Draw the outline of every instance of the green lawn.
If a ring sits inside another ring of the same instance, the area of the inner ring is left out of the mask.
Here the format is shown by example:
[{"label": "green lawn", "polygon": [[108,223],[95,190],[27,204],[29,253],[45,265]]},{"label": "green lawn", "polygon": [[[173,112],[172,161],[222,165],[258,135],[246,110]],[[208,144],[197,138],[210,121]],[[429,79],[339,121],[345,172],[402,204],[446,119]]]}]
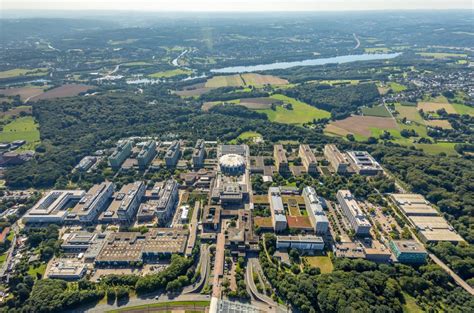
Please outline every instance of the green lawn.
[{"label": "green lawn", "polygon": [[467,54],[457,53],[417,53],[420,55],[426,57],[438,59],[453,58],[463,58],[467,57]]},{"label": "green lawn", "polygon": [[38,129],[38,125],[34,121],[33,117],[29,116],[26,117],[18,118],[9,123],[10,124],[5,125],[3,130],[0,134],[0,142],[11,142],[17,140],[26,140],[28,148],[33,148],[35,144],[40,141],[40,134]]},{"label": "green lawn", "polygon": [[363,115],[370,116],[387,117],[391,117],[391,115],[390,113],[384,105],[378,105],[380,106],[369,107],[365,107],[361,108]]},{"label": "green lawn", "polygon": [[394,82],[389,82],[388,85],[392,90],[393,92],[398,93],[407,89],[407,87],[401,84]]},{"label": "green lawn", "polygon": [[292,105],[292,110],[287,109],[281,106],[277,106],[276,110],[268,109],[257,111],[265,113],[270,121],[288,124],[295,124],[300,125],[304,123],[313,121],[315,119],[330,118],[330,112],[316,108],[305,103],[289,97],[280,94],[276,94],[271,96],[272,98],[283,101],[284,103],[288,103]]},{"label": "green lawn", "polygon": [[425,123],[419,112],[416,106],[406,106],[396,102],[395,106],[395,110],[400,113],[397,117],[400,119],[407,118],[405,119],[421,124]]},{"label": "green lawn", "polygon": [[474,116],[474,107],[468,106],[463,104],[455,103],[450,104],[452,105],[457,113],[462,115],[466,114],[467,115]]},{"label": "green lawn", "polygon": [[106,311],[112,313],[127,311],[132,310],[136,310],[152,308],[166,308],[179,307],[183,307],[183,306],[192,308],[193,307],[200,307],[202,308],[207,307],[210,305],[210,301],[172,301],[168,302],[161,302],[143,305],[126,307],[121,309]]},{"label": "green lawn", "polygon": [[424,312],[418,305],[416,302],[415,298],[406,293],[403,293],[404,298],[405,300],[405,304],[403,304],[403,312],[406,313],[420,313]]},{"label": "green lawn", "polygon": [[436,155],[442,152],[446,153],[448,155],[457,155],[457,153],[454,148],[454,147],[456,143],[446,142],[436,142],[438,143],[428,144],[415,144],[416,147],[423,150],[426,154]]},{"label": "green lawn", "polygon": [[47,74],[48,73],[47,69],[43,68],[26,69],[22,68],[15,68],[17,69],[13,69],[5,71],[1,71],[0,74],[0,79],[6,78],[10,78],[22,76],[42,76]]},{"label": "green lawn", "polygon": [[173,69],[175,70],[162,71],[158,72],[148,75],[149,77],[154,78],[168,78],[180,75],[188,75],[194,73],[190,70],[178,69]]},{"label": "green lawn", "polygon": [[6,252],[0,255],[0,266],[4,263],[7,257],[8,253],[9,252]]},{"label": "green lawn", "polygon": [[328,256],[309,256],[303,258],[309,265],[320,268],[322,274],[328,273],[332,272],[334,268],[330,257]]},{"label": "green lawn", "polygon": [[244,140],[254,139],[252,138],[262,137],[262,135],[256,132],[251,131],[247,131],[242,133],[236,138],[230,141],[231,144],[237,144],[237,140],[240,139],[246,141]]},{"label": "green lawn", "polygon": [[37,267],[36,268],[30,265],[29,269],[28,270],[28,274],[33,277],[37,277],[36,276],[37,273],[43,276],[45,272],[46,268],[46,263],[42,263]]}]

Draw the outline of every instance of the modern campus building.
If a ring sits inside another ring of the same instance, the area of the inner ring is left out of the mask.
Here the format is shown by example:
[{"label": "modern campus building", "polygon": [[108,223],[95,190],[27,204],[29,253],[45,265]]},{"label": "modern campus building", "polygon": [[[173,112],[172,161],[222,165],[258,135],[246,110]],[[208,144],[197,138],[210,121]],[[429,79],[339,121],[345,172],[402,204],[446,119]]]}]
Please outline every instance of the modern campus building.
[{"label": "modern campus building", "polygon": [[178,197],[178,189],[179,185],[175,180],[169,179],[160,190],[158,195],[159,199],[157,201],[155,209],[155,213],[158,219],[159,225],[164,225],[170,220],[174,213],[176,208]]},{"label": "modern campus building", "polygon": [[165,163],[168,168],[176,167],[177,164],[181,155],[181,151],[180,150],[181,146],[180,141],[173,141],[166,152],[165,157]]},{"label": "modern campus building", "polygon": [[97,161],[97,157],[91,156],[87,156],[82,159],[81,160],[78,165],[76,165],[75,169],[82,172],[88,171],[96,162]]},{"label": "modern campus building", "polygon": [[270,187],[268,190],[268,195],[269,199],[272,222],[272,224],[275,232],[284,231],[287,227],[287,221],[284,208],[283,202],[281,196],[280,189],[277,187]]},{"label": "modern campus building", "polygon": [[68,214],[65,221],[72,222],[78,222],[88,224],[92,223],[105,208],[106,205],[112,196],[114,191],[114,184],[110,182],[105,182],[94,186],[83,196],[72,210]]},{"label": "modern campus building", "polygon": [[47,273],[46,277],[53,279],[74,280],[78,280],[82,278],[85,274],[87,270],[86,266],[84,262],[73,259],[57,259],[51,264]]},{"label": "modern campus building", "polygon": [[324,250],[324,242],[322,238],[317,236],[311,235],[305,235],[307,236],[299,235],[294,236],[288,235],[290,236],[277,236],[276,247],[279,249],[291,248],[301,250]]},{"label": "modern campus building", "polygon": [[238,154],[225,154],[219,158],[219,164],[220,170],[224,175],[231,176],[236,176],[244,174],[246,165],[245,162],[245,158],[242,156]]},{"label": "modern campus building", "polygon": [[314,189],[314,188],[308,186],[303,189],[303,193],[302,193],[305,203],[306,209],[308,213],[311,222],[314,228],[315,233],[319,235],[325,235],[329,228],[329,221],[325,213],[321,202]]},{"label": "modern campus building", "polygon": [[422,195],[416,194],[392,194],[391,197],[401,211],[407,218],[412,225],[417,229],[419,237],[423,242],[427,243],[445,241],[456,243],[464,240],[443,217],[439,215],[438,211],[430,205],[430,204]]},{"label": "modern campus building", "polygon": [[122,163],[131,155],[133,146],[131,141],[126,140],[122,142],[117,146],[115,150],[109,158],[109,161],[110,165],[113,169],[117,169],[121,167]]},{"label": "modern campus building", "polygon": [[194,148],[192,158],[193,168],[197,169],[202,167],[204,164],[205,152],[205,142],[203,139],[198,139]]},{"label": "modern campus building", "polygon": [[289,165],[286,155],[286,150],[284,149],[282,145],[274,145],[274,154],[275,164],[278,172],[281,173],[286,173],[290,172]]},{"label": "modern campus building", "polygon": [[247,145],[219,145],[218,147],[218,151],[217,156],[219,157],[228,154],[235,154],[239,155],[243,157],[247,157],[249,154],[249,149]]},{"label": "modern campus building", "polygon": [[366,217],[363,213],[357,202],[349,190],[339,190],[337,193],[337,199],[342,209],[344,214],[349,221],[351,225],[354,230],[356,235],[367,235],[370,233],[371,225]]},{"label": "modern campus building", "polygon": [[157,153],[156,148],[156,143],[154,140],[150,140],[145,143],[138,155],[137,158],[138,167],[141,169],[145,169],[150,163],[153,160]]},{"label": "modern campus building", "polygon": [[309,174],[313,174],[317,173],[317,162],[316,158],[309,145],[303,145],[303,144],[299,146],[299,156],[305,169]]},{"label": "modern campus building", "polygon": [[376,175],[383,172],[383,170],[379,163],[366,151],[348,151],[347,154],[349,162],[351,163],[357,174],[361,175],[365,175],[369,176]]},{"label": "modern campus building", "polygon": [[38,201],[22,218],[23,223],[63,223],[68,214],[68,210],[72,207],[84,196],[85,192],[82,190],[52,190],[45,196]]},{"label": "modern campus building", "polygon": [[123,186],[113,197],[113,199],[107,210],[100,215],[99,221],[103,223],[130,223],[134,218],[136,214],[142,198],[145,192],[146,188],[144,182],[138,181]]},{"label": "modern campus building", "polygon": [[391,240],[389,243],[390,248],[397,259],[399,263],[416,264],[421,264],[426,263],[427,253],[426,249],[420,244],[413,240]]},{"label": "modern campus building", "polygon": [[324,155],[330,164],[331,168],[337,173],[342,174],[347,173],[349,165],[349,163],[345,157],[334,144],[329,144],[324,146]]}]

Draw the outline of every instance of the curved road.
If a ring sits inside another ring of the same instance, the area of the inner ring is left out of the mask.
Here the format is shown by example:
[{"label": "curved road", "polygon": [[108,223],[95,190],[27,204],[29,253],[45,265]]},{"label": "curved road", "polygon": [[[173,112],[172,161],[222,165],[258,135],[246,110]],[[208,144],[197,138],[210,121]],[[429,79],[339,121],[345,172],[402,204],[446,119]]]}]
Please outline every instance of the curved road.
[{"label": "curved road", "polygon": [[205,244],[201,246],[200,265],[200,279],[197,283],[192,286],[187,286],[189,287],[184,288],[182,294],[186,294],[195,293],[199,291],[201,289],[205,282],[207,278],[208,274],[208,270],[210,266],[209,263],[209,247]]}]

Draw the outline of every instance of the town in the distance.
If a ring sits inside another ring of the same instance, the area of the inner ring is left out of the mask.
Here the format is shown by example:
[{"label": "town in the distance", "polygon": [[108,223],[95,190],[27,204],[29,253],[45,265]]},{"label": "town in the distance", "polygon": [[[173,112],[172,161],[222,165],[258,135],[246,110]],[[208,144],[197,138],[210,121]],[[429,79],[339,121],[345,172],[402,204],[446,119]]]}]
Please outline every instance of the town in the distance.
[{"label": "town in the distance", "polygon": [[181,13],[69,10],[49,12],[7,12],[0,17],[0,313],[132,313],[145,312],[182,313],[258,313],[263,312],[328,313],[455,313],[474,312],[474,17],[471,10],[257,13]]}]

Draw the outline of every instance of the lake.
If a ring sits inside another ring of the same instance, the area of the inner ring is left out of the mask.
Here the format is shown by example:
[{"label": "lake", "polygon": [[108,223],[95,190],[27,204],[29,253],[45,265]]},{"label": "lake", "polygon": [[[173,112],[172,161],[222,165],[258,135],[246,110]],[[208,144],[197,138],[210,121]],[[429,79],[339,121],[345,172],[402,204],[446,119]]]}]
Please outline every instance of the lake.
[{"label": "lake", "polygon": [[252,72],[270,70],[281,69],[285,69],[293,67],[302,66],[310,66],[330,64],[337,63],[345,63],[359,61],[381,60],[386,59],[392,59],[402,54],[400,53],[387,53],[385,54],[369,54],[349,55],[326,58],[312,59],[290,62],[277,62],[268,64],[264,64],[247,66],[238,66],[228,67],[217,69],[212,69],[211,72],[214,73],[237,73]]}]

